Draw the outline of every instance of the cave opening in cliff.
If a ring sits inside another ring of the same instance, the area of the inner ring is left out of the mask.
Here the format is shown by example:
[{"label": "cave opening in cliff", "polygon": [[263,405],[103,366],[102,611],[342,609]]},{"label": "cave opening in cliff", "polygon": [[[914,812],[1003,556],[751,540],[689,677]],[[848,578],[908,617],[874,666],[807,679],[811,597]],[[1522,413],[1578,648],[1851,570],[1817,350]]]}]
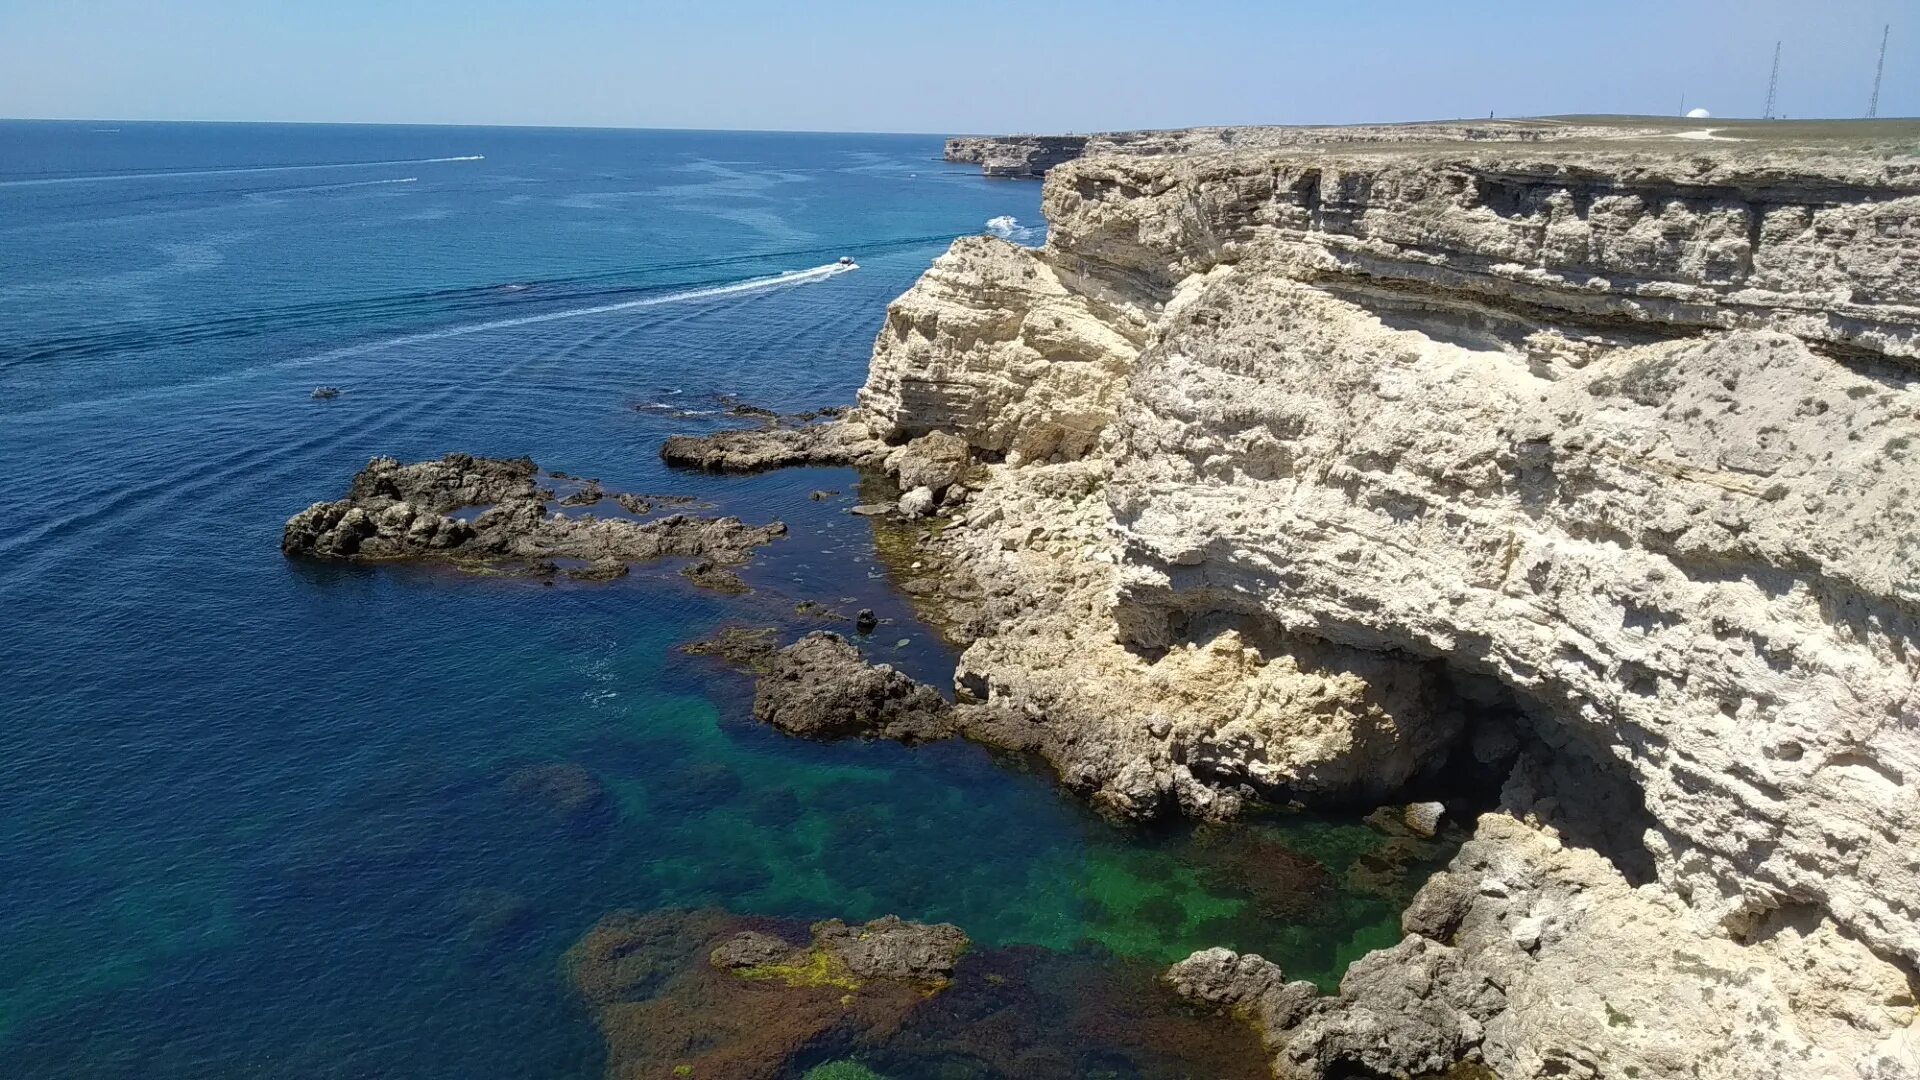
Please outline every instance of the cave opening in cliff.
[{"label": "cave opening in cliff", "polygon": [[[1553,828],[1567,844],[1591,850],[1610,861],[1634,886],[1654,880],[1654,861],[1645,841],[1654,824],[1637,777],[1617,754],[1579,738],[1581,727],[1508,684],[1455,662],[1394,649],[1364,649],[1281,630],[1261,616],[1218,611],[1159,613],[1130,627],[1157,624],[1138,654],[1153,664],[1185,650],[1215,648],[1224,634],[1256,656],[1260,667],[1282,663],[1324,686],[1353,688],[1332,707],[1299,694],[1279,704],[1291,717],[1269,727],[1270,746],[1256,747],[1214,733],[1176,744],[1181,762],[1202,782],[1235,792],[1250,807],[1307,807],[1326,812],[1366,812],[1382,805],[1439,804],[1453,821],[1471,823],[1483,812],[1500,809]],[[1343,737],[1321,759],[1304,759],[1299,745],[1325,743],[1333,725],[1344,725]],[[1239,707],[1249,713],[1274,704],[1250,698]],[[1290,772],[1274,780],[1283,762]]]}]

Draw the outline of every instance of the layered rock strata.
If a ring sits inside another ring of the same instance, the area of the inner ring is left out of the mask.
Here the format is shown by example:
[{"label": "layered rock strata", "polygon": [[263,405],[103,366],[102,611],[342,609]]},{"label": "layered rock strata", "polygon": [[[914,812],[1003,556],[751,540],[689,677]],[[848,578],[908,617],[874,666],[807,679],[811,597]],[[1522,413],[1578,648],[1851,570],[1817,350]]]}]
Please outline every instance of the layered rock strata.
[{"label": "layered rock strata", "polygon": [[1683,127],[1650,118],[1632,125],[1577,118],[1465,121],[1339,126],[1286,126],[1264,125],[1108,132],[1082,136],[972,136],[947,139],[943,156],[948,162],[981,164],[984,175],[1001,178],[1041,178],[1052,168],[1081,157],[1189,155],[1222,153],[1242,150],[1380,143],[1488,142],[1537,143],[1599,138],[1643,137],[1698,129],[1697,123]]},{"label": "layered rock strata", "polygon": [[[559,561],[566,560],[568,576],[590,580],[621,576],[630,563],[669,557],[698,557],[692,580],[732,590],[745,588],[726,568],[745,564],[754,549],[786,534],[782,523],[751,527],[732,517],[704,518],[678,513],[643,521],[586,514],[547,513],[556,492],[540,486],[541,472],[529,458],[499,460],[452,453],[439,461],[404,464],[392,458],[375,458],[355,477],[345,499],[314,504],[286,522],[281,547],[286,555],[365,562],[410,560],[444,562],[471,568],[504,568],[548,575],[560,572]],[[607,493],[589,481],[575,493],[559,499],[561,505],[592,505],[608,497],[630,513],[650,513],[654,503],[686,501]]]},{"label": "layered rock strata", "polygon": [[1403,944],[1359,963],[1341,995],[1266,1019],[1281,1075],[1405,1075],[1471,1061],[1505,1076],[1920,1076],[1911,975],[1919,965],[1920,527],[1920,162],[1852,149],[1858,130],[1803,127],[1739,144],[1658,142],[1635,130],[1523,149],[1432,144],[1077,160],[1048,176],[1046,248],[964,239],[890,310],[852,426],[893,445],[938,434],[965,440],[974,459],[923,545],[974,600],[949,608],[967,648],[955,684],[983,713],[1028,726],[1067,780],[1119,815],[1230,815],[1251,800],[1369,798],[1452,763],[1511,776],[1452,872],[1422,891]]},{"label": "layered rock strata", "polygon": [[978,163],[988,177],[1033,179],[1041,177],[1054,166],[1079,157],[1085,150],[1088,139],[1084,136],[1014,136],[1010,137],[962,137],[947,139],[944,152],[945,161],[957,163]]}]

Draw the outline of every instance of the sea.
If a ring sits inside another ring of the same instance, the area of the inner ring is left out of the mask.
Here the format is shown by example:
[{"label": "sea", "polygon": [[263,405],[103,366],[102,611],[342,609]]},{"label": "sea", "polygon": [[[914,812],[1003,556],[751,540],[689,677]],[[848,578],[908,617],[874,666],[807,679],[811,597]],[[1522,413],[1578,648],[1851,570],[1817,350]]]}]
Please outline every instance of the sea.
[{"label": "sea", "polygon": [[[738,424],[737,403],[788,413],[850,403],[889,304],[959,235],[987,232],[1031,244],[1044,239],[1039,187],[942,162],[939,136],[445,127],[5,121],[0,127],[0,1074],[9,1077],[598,1077],[608,1058],[595,1013],[569,978],[566,951],[607,914],[697,907],[798,920],[900,917],[959,924],[976,948],[1138,976],[1207,946],[1254,950],[1330,987],[1353,956],[1396,939],[1398,914],[1420,873],[1357,817],[1279,816],[1233,830],[1123,830],[1093,815],[1037,765],[962,743],[804,742],[754,724],[747,678],[679,647],[732,623],[804,628],[803,601],[882,615],[867,652],[945,688],[956,657],[892,587],[868,522],[849,513],[864,480],[848,469],[804,469],[741,477],[676,473],[657,457],[663,438]],[[747,570],[748,598],[701,591],[666,563],[599,584],[288,560],[277,546],[285,519],[315,501],[337,498],[372,456],[421,460],[454,452],[519,457],[632,493],[692,495],[722,513],[790,526]],[[1087,1076],[1181,1077],[1191,1068],[1064,1022],[1056,1034]],[[891,1061],[879,1050],[849,1067],[899,1079],[998,1075],[983,1054]]]}]

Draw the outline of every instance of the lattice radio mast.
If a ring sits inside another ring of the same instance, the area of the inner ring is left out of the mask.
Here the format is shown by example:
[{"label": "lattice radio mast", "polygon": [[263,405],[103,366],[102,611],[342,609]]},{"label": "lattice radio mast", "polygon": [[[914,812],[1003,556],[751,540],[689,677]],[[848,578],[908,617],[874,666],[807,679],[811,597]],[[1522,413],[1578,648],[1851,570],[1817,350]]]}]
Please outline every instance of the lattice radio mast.
[{"label": "lattice radio mast", "polygon": [[1781,48],[1781,43],[1777,41],[1773,59],[1763,118],[1768,120],[1773,119],[1775,110]]},{"label": "lattice radio mast", "polygon": [[1890,33],[1890,24],[1883,26],[1883,34],[1869,107],[1866,114],[1866,118],[1876,118],[1884,68],[1887,44]]}]

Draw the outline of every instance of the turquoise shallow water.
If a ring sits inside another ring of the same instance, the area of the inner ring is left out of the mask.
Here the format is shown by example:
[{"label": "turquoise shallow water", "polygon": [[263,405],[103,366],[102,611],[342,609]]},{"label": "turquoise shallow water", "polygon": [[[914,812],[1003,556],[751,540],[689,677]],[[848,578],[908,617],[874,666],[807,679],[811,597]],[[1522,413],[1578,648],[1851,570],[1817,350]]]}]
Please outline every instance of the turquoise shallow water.
[{"label": "turquoise shallow water", "polygon": [[[1039,190],[940,163],[930,137],[112,123],[0,123],[0,590],[8,658],[0,703],[0,1052],[7,1076],[587,1076],[602,1068],[600,1037],[559,967],[564,950],[608,910],[710,905],[750,914],[951,919],[987,948],[1024,944],[1157,964],[1214,943],[1261,950],[1297,973],[1330,981],[1356,952],[1389,940],[1408,881],[1378,862],[1379,835],[1359,823],[1294,819],[1227,834],[1128,836],[1100,823],[1035,772],[964,745],[806,744],[757,728],[747,715],[744,682],[673,648],[730,620],[764,621],[804,598],[858,601],[896,621],[879,636],[884,657],[943,684],[952,661],[887,588],[864,523],[806,493],[854,485],[841,469],[722,479],[668,473],[655,456],[662,437],[722,422],[649,406],[707,410],[720,392],[785,411],[849,401],[887,304],[956,236],[1002,215],[1037,222]],[[627,491],[694,493],[750,520],[785,519],[794,531],[749,571],[758,593],[743,602],[693,590],[667,565],[594,586],[288,563],[275,546],[288,514],[337,494],[371,455],[422,458],[454,450],[533,458]],[[801,284],[753,284],[844,255],[863,269]],[[542,777],[584,777],[604,794],[570,813]],[[308,399],[321,382],[347,389],[330,403]]]}]

